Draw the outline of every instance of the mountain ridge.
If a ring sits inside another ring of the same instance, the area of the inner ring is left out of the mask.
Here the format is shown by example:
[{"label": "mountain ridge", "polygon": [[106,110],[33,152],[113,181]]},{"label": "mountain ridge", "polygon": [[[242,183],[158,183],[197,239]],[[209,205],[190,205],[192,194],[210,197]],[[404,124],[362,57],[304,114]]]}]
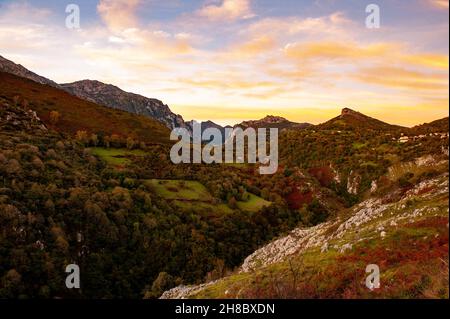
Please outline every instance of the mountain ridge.
[{"label": "mountain ridge", "polygon": [[[0,72],[0,96],[11,103],[32,109],[46,125],[60,132],[74,135],[79,131],[85,131],[89,133],[99,135],[104,134],[117,135],[123,138],[131,137],[136,138],[146,143],[164,144],[169,143],[169,129],[162,123],[154,118],[136,115],[125,111],[112,109],[77,97],[59,88],[38,83],[33,80],[14,75],[10,73]],[[52,120],[51,115],[55,111],[58,115],[58,121]]]},{"label": "mountain ridge", "polygon": [[0,56],[0,71],[28,79],[38,83],[51,86],[55,88],[61,89],[73,95],[88,101],[115,109],[119,109],[128,112],[153,118],[161,122],[171,129],[178,127],[186,127],[182,116],[172,112],[169,107],[160,100],[143,96],[125,91],[116,86],[96,80],[82,80],[70,83],[59,84],[49,79],[39,75],[29,70],[21,65]]},{"label": "mountain ridge", "polygon": [[151,117],[157,119],[171,129],[178,127],[186,127],[183,119],[180,115],[172,113],[169,107],[161,101],[157,99],[147,97],[133,93],[127,92],[114,85],[101,82],[97,80],[82,80],[74,82],[61,84],[62,89],[80,98],[102,105],[140,115]]},{"label": "mountain ridge", "polygon": [[60,87],[57,83],[51,80],[37,74],[29,70],[20,64],[17,64],[5,58],[0,55],[0,71],[12,74],[29,79],[41,84],[46,84],[55,87]]}]

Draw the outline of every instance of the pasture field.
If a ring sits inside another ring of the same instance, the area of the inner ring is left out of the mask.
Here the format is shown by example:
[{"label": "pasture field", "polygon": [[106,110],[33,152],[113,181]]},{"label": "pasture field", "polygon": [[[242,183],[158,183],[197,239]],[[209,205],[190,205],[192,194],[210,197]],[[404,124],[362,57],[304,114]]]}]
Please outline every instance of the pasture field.
[{"label": "pasture field", "polygon": [[141,150],[130,150],[122,148],[121,149],[96,147],[97,148],[91,148],[93,154],[105,160],[108,164],[115,165],[124,165],[130,162],[129,156],[142,156],[146,155],[146,152]]}]

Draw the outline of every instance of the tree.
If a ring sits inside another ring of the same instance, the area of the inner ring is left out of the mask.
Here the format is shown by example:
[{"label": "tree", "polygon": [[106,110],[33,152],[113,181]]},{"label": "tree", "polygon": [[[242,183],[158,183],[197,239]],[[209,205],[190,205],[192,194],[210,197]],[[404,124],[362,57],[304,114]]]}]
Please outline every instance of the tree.
[{"label": "tree", "polygon": [[92,134],[90,138],[90,140],[93,146],[97,146],[99,142],[98,136],[96,134]]},{"label": "tree", "polygon": [[56,125],[59,121],[61,116],[59,112],[55,111],[51,111],[50,114],[50,122],[52,125]]},{"label": "tree", "polygon": [[135,142],[133,138],[132,137],[128,137],[126,142],[127,146],[127,149],[132,150],[134,147],[136,143]]},{"label": "tree", "polygon": [[76,136],[76,140],[80,142],[85,145],[87,144],[89,139],[88,137],[88,133],[85,131],[80,131],[82,130],[78,131],[77,130]]},{"label": "tree", "polygon": [[228,206],[233,209],[237,209],[238,208],[237,203],[237,202],[234,196],[232,197],[228,200]]},{"label": "tree", "polygon": [[175,281],[173,277],[169,274],[165,272],[160,272],[158,276],[154,281],[152,285],[151,290],[146,292],[144,298],[147,299],[154,298],[158,298],[165,291],[171,288],[175,285]]}]

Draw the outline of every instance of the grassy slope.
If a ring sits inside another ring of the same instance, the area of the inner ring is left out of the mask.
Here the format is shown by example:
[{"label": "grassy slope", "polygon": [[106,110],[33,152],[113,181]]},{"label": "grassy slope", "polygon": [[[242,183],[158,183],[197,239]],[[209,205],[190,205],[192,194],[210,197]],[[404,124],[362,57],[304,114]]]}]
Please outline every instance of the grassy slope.
[{"label": "grassy slope", "polygon": [[196,181],[180,180],[154,180],[149,181],[149,182],[158,194],[163,197],[170,200],[187,200],[196,201],[211,202],[213,199],[209,192],[207,190],[204,185]]},{"label": "grassy slope", "polygon": [[51,111],[56,111],[61,114],[61,118],[54,128],[61,132],[68,133],[72,135],[79,130],[85,130],[91,133],[98,133],[102,132],[109,135],[116,134],[125,138],[129,136],[133,136],[141,141],[148,143],[169,143],[169,130],[164,125],[157,121],[148,117],[140,116],[98,105],[78,98],[58,89],[9,74],[0,72],[0,96],[12,102],[15,96],[19,96],[22,104],[24,99],[29,103],[29,107],[37,112],[38,116],[50,127],[50,121],[49,117]]},{"label": "grassy slope", "polygon": [[[154,188],[154,191],[167,200],[172,200],[179,206],[183,208],[220,211],[226,213],[228,213],[232,211],[227,205],[219,203],[212,196],[204,185],[197,181],[181,180],[160,180],[154,179],[147,182]],[[249,199],[247,202],[237,201],[237,207],[243,211],[256,212],[265,206],[269,206],[271,203],[253,194],[249,194]]]},{"label": "grassy slope", "polygon": [[[418,187],[416,192],[390,203],[373,206],[373,210],[381,209],[369,219],[357,224],[347,226],[341,236],[333,236],[343,224],[359,213],[364,206],[356,206],[339,218],[337,223],[331,223],[322,235],[329,239],[327,243],[329,248],[322,251],[320,246],[313,246],[287,257],[283,261],[263,266],[257,266],[253,271],[237,273],[191,293],[189,298],[448,298],[449,293],[448,276],[448,221],[448,174],[443,174],[430,186]],[[381,272],[381,288],[371,291],[365,287],[365,267],[369,264],[378,264]],[[347,243],[348,249],[341,251]]]},{"label": "grassy slope", "polygon": [[253,212],[258,211],[264,207],[265,206],[270,206],[271,203],[265,200],[260,197],[253,194],[249,194],[249,200],[245,202],[240,202],[242,201],[237,202],[238,207],[242,210],[247,211]]},{"label": "grassy slope", "polygon": [[126,157],[133,156],[142,156],[146,155],[146,152],[141,150],[130,150],[126,149],[104,148],[98,147],[96,148],[91,148],[92,154],[98,156],[103,159],[108,163],[114,165],[123,165],[128,163],[131,161]]}]

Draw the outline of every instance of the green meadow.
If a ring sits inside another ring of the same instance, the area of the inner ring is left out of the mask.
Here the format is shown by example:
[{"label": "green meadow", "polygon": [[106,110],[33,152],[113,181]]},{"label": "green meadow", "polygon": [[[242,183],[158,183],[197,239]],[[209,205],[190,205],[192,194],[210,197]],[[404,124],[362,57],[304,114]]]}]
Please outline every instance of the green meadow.
[{"label": "green meadow", "polygon": [[[197,181],[181,180],[164,180],[152,179],[147,182],[158,195],[168,200],[171,200],[178,206],[185,209],[199,209],[205,211],[219,211],[225,213],[229,213],[233,210],[223,203],[220,203],[212,196],[204,185]],[[237,203],[238,208],[243,211],[256,212],[265,206],[269,206],[271,203],[253,194],[249,194],[249,198],[247,202],[239,201]]]},{"label": "green meadow", "polygon": [[92,153],[106,161],[108,164],[115,165],[124,165],[130,163],[130,156],[142,156],[146,155],[146,152],[141,150],[130,150],[122,148],[121,149],[96,147],[97,148],[91,148]]}]

